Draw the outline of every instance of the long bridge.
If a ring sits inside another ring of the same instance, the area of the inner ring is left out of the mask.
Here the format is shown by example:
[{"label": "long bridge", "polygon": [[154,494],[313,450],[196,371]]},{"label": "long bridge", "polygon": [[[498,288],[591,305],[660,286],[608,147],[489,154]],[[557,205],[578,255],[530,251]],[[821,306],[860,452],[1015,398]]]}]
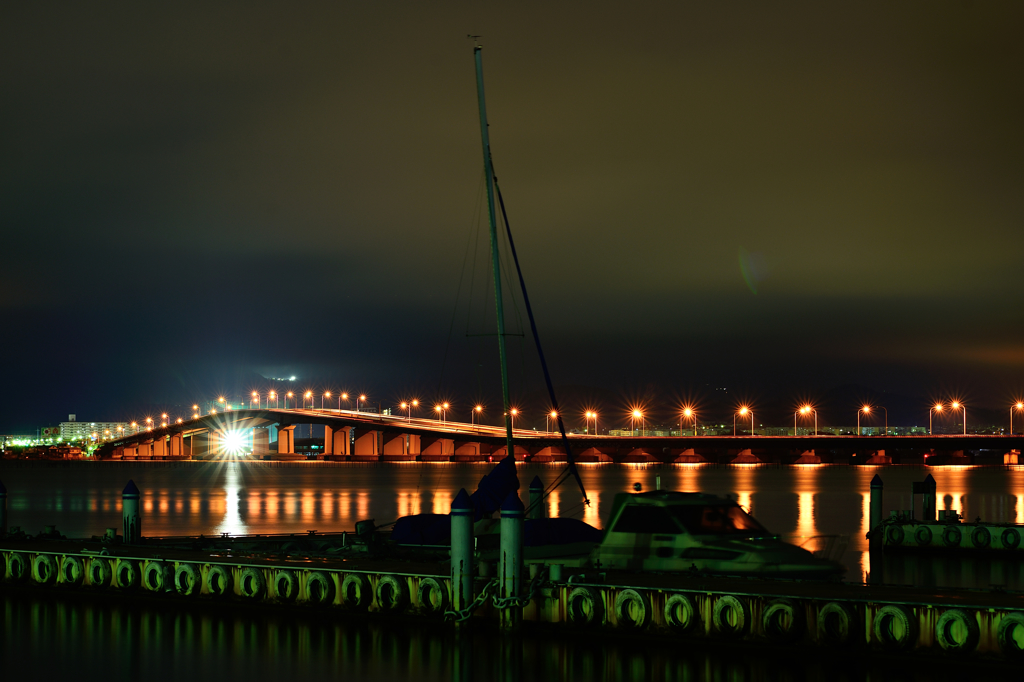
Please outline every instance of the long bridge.
[{"label": "long bridge", "polygon": [[[100,458],[127,459],[192,459],[217,458],[230,454],[232,440],[247,442],[251,430],[253,458],[273,460],[309,460],[308,454],[295,451],[295,434],[297,426],[320,425],[324,427],[324,448],[317,460],[377,462],[382,461],[463,462],[496,461],[506,455],[505,429],[501,427],[333,409],[259,409],[230,410],[123,436],[107,442],[99,450]],[[585,434],[568,435],[577,462],[586,463],[784,463],[807,464],[834,463],[1017,464],[1024,435],[927,435],[893,436],[816,435],[796,436],[616,436]],[[561,438],[557,433],[518,429],[514,431],[515,456],[518,461],[557,462],[567,459]],[[276,451],[270,451],[270,427],[277,431]]]}]

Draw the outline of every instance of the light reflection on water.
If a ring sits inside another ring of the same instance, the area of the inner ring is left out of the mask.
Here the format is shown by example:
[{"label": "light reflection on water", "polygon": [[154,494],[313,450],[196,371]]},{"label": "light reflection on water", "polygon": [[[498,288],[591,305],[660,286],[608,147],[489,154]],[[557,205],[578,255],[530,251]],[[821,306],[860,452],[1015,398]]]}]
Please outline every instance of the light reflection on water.
[{"label": "light reflection on water", "polygon": [[[148,466],[85,463],[72,466],[0,466],[0,478],[9,490],[10,524],[34,532],[53,523],[69,538],[101,534],[106,527],[120,527],[120,491],[130,477],[142,489],[143,533],[154,536],[171,535],[270,533],[352,530],[357,520],[372,518],[382,525],[404,515],[426,512],[446,514],[459,487],[472,491],[491,465],[364,465],[273,467],[235,463]],[[632,492],[635,482],[651,491],[659,474],[663,489],[729,494],[773,532],[799,544],[812,536],[842,534],[850,536],[845,557],[849,580],[863,580],[869,569],[866,541],[869,481],[878,472],[885,484],[883,512],[911,507],[911,484],[931,473],[936,480],[940,509],[957,509],[969,520],[1024,522],[1024,472],[1020,467],[820,466],[581,465],[580,470],[592,504],[584,508],[579,490],[571,478],[548,498],[549,514],[574,516],[602,528],[616,493]],[[927,568],[931,562],[909,562],[920,567],[899,573],[901,581],[938,584],[951,579],[984,588],[990,579],[1013,589],[1024,589],[1024,576],[1016,565]],[[527,498],[526,484],[536,475],[548,483],[560,473],[562,465],[520,465],[521,496]]]}]

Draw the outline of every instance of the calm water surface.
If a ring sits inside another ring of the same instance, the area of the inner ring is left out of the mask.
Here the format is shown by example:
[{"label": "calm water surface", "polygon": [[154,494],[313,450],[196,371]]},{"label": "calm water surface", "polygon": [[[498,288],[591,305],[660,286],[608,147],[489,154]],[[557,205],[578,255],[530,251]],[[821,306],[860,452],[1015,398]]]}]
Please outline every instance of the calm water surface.
[{"label": "calm water surface", "polygon": [[[94,535],[121,525],[120,492],[130,477],[142,490],[144,534],[158,536],[174,535],[268,533],[352,530],[357,520],[373,518],[380,524],[420,512],[447,513],[460,486],[472,492],[493,464],[323,464],[268,466],[258,463],[227,462],[166,464],[74,463],[67,465],[0,464],[0,478],[9,490],[10,524],[34,533],[51,523],[70,538]],[[602,528],[616,493],[632,491],[635,483],[650,491],[660,475],[662,488],[732,495],[771,531],[799,544],[820,535],[846,535],[850,541],[841,559],[848,569],[846,580],[862,582],[871,569],[866,542],[869,482],[877,472],[885,482],[884,511],[911,508],[911,483],[931,474],[936,478],[939,508],[960,510],[966,519],[1024,523],[1024,468],[1012,467],[834,466],[586,465],[579,467],[592,504],[584,508],[578,487],[570,479],[547,498],[548,514],[577,517]],[[938,559],[893,561],[886,559],[885,582],[1024,589],[1024,575],[1018,562]],[[519,465],[522,497],[534,475],[549,483],[562,471],[563,465]]]}]

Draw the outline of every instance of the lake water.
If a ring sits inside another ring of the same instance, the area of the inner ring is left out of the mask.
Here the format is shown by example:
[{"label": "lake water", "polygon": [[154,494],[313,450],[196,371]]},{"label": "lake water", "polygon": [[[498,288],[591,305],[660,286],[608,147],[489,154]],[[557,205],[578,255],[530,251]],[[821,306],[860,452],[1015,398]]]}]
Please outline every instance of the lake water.
[{"label": "lake water", "polygon": [[[420,680],[703,680],[968,680],[978,669],[953,663],[844,657],[841,664],[828,652],[744,648],[741,654],[708,640],[683,640],[677,645],[642,637],[577,637],[528,632],[512,638],[482,628],[460,639],[446,629],[314,614],[307,611],[243,608],[226,611],[202,602],[183,610],[175,599],[103,602],[97,596],[59,596],[47,591],[24,593],[0,591],[0,659],[6,678],[172,680],[192,681],[314,679]],[[238,463],[79,463],[29,464],[6,462],[0,465],[0,478],[9,490],[9,523],[33,533],[52,524],[68,537],[93,535],[121,525],[120,492],[129,478],[142,488],[144,534],[159,535],[266,533],[351,530],[358,519],[373,518],[380,523],[418,512],[446,513],[460,486],[472,490],[491,465],[354,464],[285,466]],[[931,473],[936,479],[940,508],[959,509],[966,517],[997,521],[1024,521],[1024,470],[998,467],[704,466],[593,465],[580,467],[592,504],[584,509],[576,484],[569,480],[548,498],[548,513],[577,516],[600,528],[606,520],[614,495],[640,485],[649,491],[660,474],[662,488],[732,495],[768,528],[797,543],[818,535],[847,534],[847,580],[862,581],[870,569],[865,538],[869,480],[878,472],[885,482],[885,510],[909,508],[911,484]],[[983,560],[897,559],[885,558],[885,582],[987,587],[994,584],[1022,590],[1024,579],[1018,562]],[[556,465],[520,465],[521,494],[535,475],[551,482],[563,469]]]},{"label": "lake water", "polygon": [[[459,487],[471,492],[493,464],[350,463],[267,466],[261,463],[75,463],[65,464],[0,463],[0,478],[9,489],[9,524],[34,533],[51,524],[70,538],[102,534],[106,527],[121,527],[120,492],[130,478],[142,489],[143,533],[152,536],[270,533],[353,530],[356,520],[374,518],[379,524],[420,512],[447,513]],[[546,499],[549,515],[574,516],[602,528],[616,493],[631,491],[638,482],[644,490],[655,489],[657,475],[664,489],[731,495],[771,531],[799,545],[818,535],[846,535],[849,543],[840,560],[847,566],[846,580],[862,582],[871,569],[866,542],[869,482],[878,473],[885,483],[884,511],[911,508],[911,484],[930,474],[936,479],[939,509],[958,509],[966,519],[1024,523],[1024,467],[629,465],[580,465],[580,472],[592,504],[584,508],[579,488],[570,478]],[[886,560],[884,581],[948,586],[1024,588],[1024,575],[1018,562],[966,559]],[[520,492],[525,501],[529,482],[537,475],[546,483],[554,480],[565,466],[519,464]]]}]

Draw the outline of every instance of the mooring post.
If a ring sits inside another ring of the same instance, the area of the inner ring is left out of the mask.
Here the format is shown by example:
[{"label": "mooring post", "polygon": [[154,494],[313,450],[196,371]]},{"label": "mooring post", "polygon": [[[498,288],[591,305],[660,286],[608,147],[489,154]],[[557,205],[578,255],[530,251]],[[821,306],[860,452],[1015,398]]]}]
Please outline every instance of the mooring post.
[{"label": "mooring post", "polygon": [[0,536],[6,535],[8,526],[7,503],[7,489],[1,481],[0,484]]},{"label": "mooring post", "polygon": [[473,601],[473,577],[474,558],[473,535],[473,506],[469,495],[464,488],[459,490],[451,506],[451,582],[453,610],[457,612],[467,608]]},{"label": "mooring post", "polygon": [[883,487],[883,481],[877,473],[871,481],[870,486],[869,515],[869,533],[873,533],[881,524],[883,511],[882,507]]},{"label": "mooring post", "polygon": [[930,473],[924,481],[922,499],[922,514],[923,520],[927,523],[934,523],[936,520],[936,481]]},{"label": "mooring post", "polygon": [[123,528],[124,544],[139,544],[141,536],[140,491],[132,479],[130,480],[122,492]]},{"label": "mooring post", "polygon": [[[507,600],[521,597],[523,532],[524,528],[524,506],[517,493],[513,490],[506,498],[501,507],[500,534],[500,562],[501,570],[500,576],[499,598]],[[518,606],[509,606],[501,610],[501,627],[505,630],[517,629],[521,621],[522,608]]]},{"label": "mooring post", "polygon": [[529,488],[529,518],[534,519],[544,518],[546,516],[543,506],[543,498],[544,486],[539,476],[535,476],[531,482]]}]

